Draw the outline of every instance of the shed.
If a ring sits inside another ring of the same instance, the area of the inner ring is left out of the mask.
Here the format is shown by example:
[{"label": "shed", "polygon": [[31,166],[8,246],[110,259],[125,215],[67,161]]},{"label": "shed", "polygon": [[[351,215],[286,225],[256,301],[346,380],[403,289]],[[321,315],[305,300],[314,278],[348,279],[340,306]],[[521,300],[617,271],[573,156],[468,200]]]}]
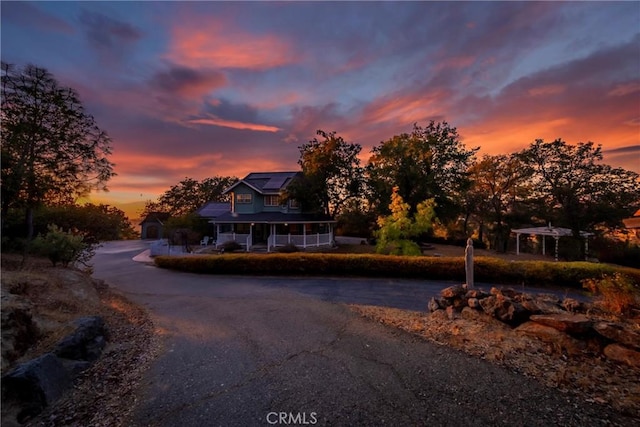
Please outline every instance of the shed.
[{"label": "shed", "polygon": [[[571,229],[559,227],[552,227],[550,223],[547,227],[537,227],[516,229],[512,229],[511,232],[516,234],[516,252],[519,256],[520,242],[520,234],[543,236],[542,254],[546,255],[546,236],[550,236],[554,238],[555,242],[555,260],[558,261],[558,243],[560,238],[563,237],[572,236],[573,234]],[[580,231],[580,236],[585,239],[585,252],[588,252],[588,237],[594,235],[594,233],[584,231]]]},{"label": "shed", "polygon": [[140,224],[141,228],[141,239],[157,239],[162,238],[163,234],[164,223],[170,218],[170,214],[163,212],[151,212],[146,216]]}]

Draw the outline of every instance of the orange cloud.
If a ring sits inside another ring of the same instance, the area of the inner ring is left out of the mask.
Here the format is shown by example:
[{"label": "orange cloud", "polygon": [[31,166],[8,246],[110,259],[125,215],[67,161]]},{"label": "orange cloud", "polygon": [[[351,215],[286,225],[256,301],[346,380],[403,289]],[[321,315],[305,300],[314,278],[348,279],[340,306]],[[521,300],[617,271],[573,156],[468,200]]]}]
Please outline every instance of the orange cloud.
[{"label": "orange cloud", "polygon": [[276,132],[280,130],[280,128],[272,126],[265,125],[252,123],[247,123],[236,121],[220,119],[221,118],[207,118],[203,119],[199,119],[189,120],[188,123],[227,127],[229,128],[247,130],[270,132]]},{"label": "orange cloud", "polygon": [[607,93],[608,96],[623,96],[628,95],[635,92],[640,91],[640,83],[632,82],[634,83],[622,84],[618,85],[612,90]]},{"label": "orange cloud", "polygon": [[[238,28],[224,22],[208,20],[199,24],[192,22],[187,26],[179,26],[172,29],[172,38],[166,58],[173,62],[192,67],[225,68],[244,68],[262,70],[276,67],[296,62],[296,57],[289,42],[273,34],[261,35],[241,32]],[[195,18],[196,22],[203,20]]]}]

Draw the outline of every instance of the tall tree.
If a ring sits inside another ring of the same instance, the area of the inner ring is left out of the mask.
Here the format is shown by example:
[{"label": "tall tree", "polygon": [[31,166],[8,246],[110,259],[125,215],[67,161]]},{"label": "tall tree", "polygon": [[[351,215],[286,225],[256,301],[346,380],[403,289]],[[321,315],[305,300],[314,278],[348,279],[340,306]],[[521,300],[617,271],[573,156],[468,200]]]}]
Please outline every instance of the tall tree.
[{"label": "tall tree", "polygon": [[380,214],[388,213],[386,201],[390,199],[394,187],[398,187],[398,193],[410,207],[411,213],[416,211],[418,203],[424,200],[434,198],[437,206],[438,217],[442,220],[455,216],[456,206],[461,203],[460,199],[469,185],[467,170],[478,148],[468,150],[460,140],[456,128],[452,127],[446,122],[431,122],[424,128],[415,124],[412,133],[397,135],[373,148],[366,170],[371,191],[370,202]]},{"label": "tall tree", "polygon": [[471,187],[465,199],[471,203],[469,211],[474,213],[479,219],[481,224],[488,226],[492,236],[492,248],[502,252],[506,251],[506,247],[513,219],[517,216],[519,207],[528,195],[526,181],[528,177],[521,160],[517,155],[509,155],[483,156],[482,160],[473,164],[470,168]]},{"label": "tall tree", "polygon": [[538,207],[538,216],[561,226],[571,228],[577,238],[580,230],[588,229],[597,224],[604,224],[610,227],[620,226],[622,219],[631,215],[640,205],[640,175],[634,172],[600,163],[603,159],[601,145],[595,146],[593,142],[581,143],[571,145],[560,139],[550,142],[538,139],[519,154],[532,173],[532,185],[535,190],[534,198]]},{"label": "tall tree", "polygon": [[114,175],[113,164],[107,158],[111,154],[110,137],[96,125],[94,118],[85,111],[76,92],[71,88],[60,86],[56,79],[46,69],[31,65],[19,68],[3,62],[1,81],[1,127],[2,137],[1,181],[2,216],[5,217],[11,208],[24,208],[26,213],[27,239],[33,238],[33,213],[35,208],[46,202],[71,202],[95,189],[106,189],[106,182]]},{"label": "tall tree", "polygon": [[361,150],[361,145],[347,142],[335,132],[328,133],[318,129],[317,133],[322,139],[315,138],[307,143],[299,147],[301,155],[298,162],[302,169],[302,177],[295,180],[287,188],[287,193],[286,197],[294,199],[301,203],[304,210],[321,212],[331,216],[339,213],[346,202],[361,196],[362,180],[362,170],[358,156]]},{"label": "tall tree", "polygon": [[238,177],[228,176],[213,176],[200,181],[187,177],[166,191],[159,197],[157,202],[148,202],[143,212],[143,216],[151,212],[166,212],[175,217],[183,216],[194,212],[205,204],[212,201],[219,202],[229,202],[229,196],[223,194],[224,190],[237,181]]}]

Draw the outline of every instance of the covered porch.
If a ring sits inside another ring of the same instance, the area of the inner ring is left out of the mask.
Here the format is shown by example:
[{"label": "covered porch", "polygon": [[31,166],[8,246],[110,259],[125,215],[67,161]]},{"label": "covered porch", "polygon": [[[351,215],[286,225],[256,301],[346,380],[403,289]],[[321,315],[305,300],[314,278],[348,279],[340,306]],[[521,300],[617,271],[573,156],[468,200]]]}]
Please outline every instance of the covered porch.
[{"label": "covered porch", "polygon": [[334,227],[335,221],[328,219],[297,218],[285,219],[274,218],[270,220],[258,217],[250,218],[255,215],[239,215],[234,221],[224,220],[211,220],[216,229],[217,238],[215,244],[217,248],[230,241],[234,241],[244,247],[247,252],[257,248],[266,248],[266,252],[271,252],[280,247],[291,245],[303,249],[334,245]]}]

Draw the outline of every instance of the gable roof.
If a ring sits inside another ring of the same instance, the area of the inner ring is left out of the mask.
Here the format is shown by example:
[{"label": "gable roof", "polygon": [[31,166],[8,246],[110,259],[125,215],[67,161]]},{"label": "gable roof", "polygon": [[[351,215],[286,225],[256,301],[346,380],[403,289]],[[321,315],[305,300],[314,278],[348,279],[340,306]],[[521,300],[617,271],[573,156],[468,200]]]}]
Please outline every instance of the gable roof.
[{"label": "gable roof", "polygon": [[209,202],[196,211],[199,216],[207,218],[216,218],[222,215],[231,211],[231,206],[229,202]]},{"label": "gable roof", "polygon": [[169,219],[171,215],[169,213],[163,212],[150,212],[140,223],[140,225],[147,223],[152,222],[163,224],[165,221]]},{"label": "gable roof", "polygon": [[253,172],[248,175],[225,190],[223,194],[231,192],[237,185],[244,184],[261,194],[276,194],[285,189],[294,178],[302,172]]}]

